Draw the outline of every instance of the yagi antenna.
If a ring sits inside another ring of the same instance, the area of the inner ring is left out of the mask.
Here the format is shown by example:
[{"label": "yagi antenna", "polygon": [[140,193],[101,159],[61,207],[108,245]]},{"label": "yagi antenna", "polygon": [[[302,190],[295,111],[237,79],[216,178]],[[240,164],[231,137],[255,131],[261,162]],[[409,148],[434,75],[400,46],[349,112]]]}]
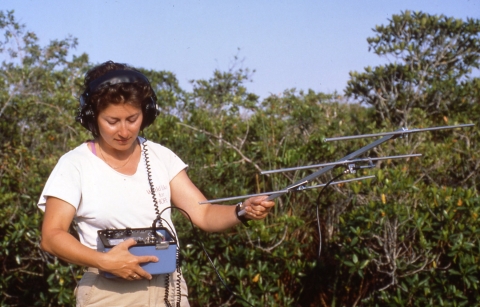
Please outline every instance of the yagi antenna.
[{"label": "yagi antenna", "polygon": [[396,136],[413,133],[428,131],[442,130],[449,129],[469,127],[474,126],[474,124],[461,124],[463,125],[450,126],[446,126],[426,128],[414,129],[410,130],[402,128],[400,131],[371,134],[368,134],[352,136],[348,136],[328,138],[324,139],[325,142],[343,140],[348,140],[352,139],[365,138],[383,136],[387,136],[391,135]]},{"label": "yagi antenna", "polygon": [[[271,195],[275,193],[279,193],[286,194],[292,192],[323,187],[327,184],[323,184],[312,186],[305,186],[306,182],[302,182],[295,186],[291,187],[287,189],[276,191],[268,192],[238,196],[208,200],[200,202],[198,203],[201,204],[216,203],[229,201],[243,199],[252,197],[257,196]],[[375,176],[365,176],[363,177],[355,178],[337,181],[330,183],[330,185],[336,185],[356,181],[375,178]]]},{"label": "yagi antenna", "polygon": [[[369,163],[375,161],[406,158],[413,157],[419,157],[423,154],[409,154],[407,155],[389,156],[385,157],[365,158],[355,159],[351,160],[347,160],[336,162],[332,162],[320,164],[311,165],[289,168],[281,169],[265,171],[260,172],[262,175],[276,173],[293,171],[300,170],[316,168],[328,166],[333,166],[351,164],[355,164],[360,162],[364,162]],[[360,167],[363,168],[368,168],[366,167]]]},{"label": "yagi antenna", "polygon": [[[383,137],[355,151],[335,162],[321,164],[313,166],[312,165],[280,170],[270,172],[281,172],[301,169],[323,167],[319,170],[299,180],[283,189],[278,191],[255,194],[218,199],[199,202],[201,204],[214,203],[233,200],[243,199],[255,196],[270,195],[266,200],[271,200],[293,191],[297,191],[324,186],[322,185],[306,187],[305,185],[322,175],[340,165],[348,165],[347,172],[353,173],[357,168],[355,164],[359,162],[369,162],[369,167],[373,167],[372,161],[387,159],[405,158],[421,156],[421,154],[417,154],[379,158],[354,159],[355,158],[376,147],[390,140],[406,134],[429,131],[471,127],[475,124],[461,124],[463,125],[436,127],[416,129],[409,130],[404,128],[392,132],[341,137],[329,138],[325,139],[326,142],[331,141],[344,140],[382,136]],[[337,184],[371,178],[375,176],[370,176],[335,182],[329,184]],[[241,210],[238,214],[245,215],[245,210]]]}]

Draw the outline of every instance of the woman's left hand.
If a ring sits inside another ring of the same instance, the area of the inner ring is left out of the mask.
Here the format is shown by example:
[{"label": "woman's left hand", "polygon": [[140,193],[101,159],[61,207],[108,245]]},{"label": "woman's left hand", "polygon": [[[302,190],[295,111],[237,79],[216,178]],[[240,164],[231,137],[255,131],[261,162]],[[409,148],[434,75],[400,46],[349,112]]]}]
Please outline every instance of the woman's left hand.
[{"label": "woman's left hand", "polygon": [[254,220],[260,220],[265,218],[275,204],[275,202],[271,200],[267,201],[268,196],[255,196],[257,197],[252,197],[243,202],[242,206],[245,211],[246,218]]}]

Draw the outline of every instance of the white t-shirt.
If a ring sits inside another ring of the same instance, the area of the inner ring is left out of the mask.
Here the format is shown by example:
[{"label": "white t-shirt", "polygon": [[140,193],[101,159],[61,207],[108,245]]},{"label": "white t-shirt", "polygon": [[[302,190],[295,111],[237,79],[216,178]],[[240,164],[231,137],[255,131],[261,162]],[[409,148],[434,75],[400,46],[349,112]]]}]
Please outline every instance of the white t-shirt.
[{"label": "white t-shirt", "polygon": [[[78,226],[78,232],[81,243],[93,249],[97,247],[98,230],[107,229],[142,228],[151,227],[156,215],[149,182],[142,143],[145,139],[139,138],[142,150],[142,154],[135,175],[124,175],[114,170],[101,159],[91,152],[86,142],[61,157],[48,179],[39,200],[38,205],[40,209],[44,210],[47,197],[52,196],[63,200],[72,205],[76,210],[74,219]],[[147,141],[147,148],[149,163],[159,211],[171,206],[170,188],[169,183],[178,173],[188,166],[170,150],[158,144]],[[173,227],[170,217],[170,209],[167,209],[161,216]]]}]

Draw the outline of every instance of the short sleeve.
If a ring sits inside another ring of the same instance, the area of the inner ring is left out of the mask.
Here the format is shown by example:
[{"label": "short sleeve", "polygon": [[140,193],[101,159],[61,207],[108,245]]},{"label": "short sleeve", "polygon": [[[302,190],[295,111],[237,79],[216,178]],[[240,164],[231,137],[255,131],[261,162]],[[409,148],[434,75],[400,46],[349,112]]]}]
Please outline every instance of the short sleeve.
[{"label": "short sleeve", "polygon": [[49,177],[45,185],[37,205],[41,210],[45,211],[45,206],[47,197],[55,197],[65,201],[77,209],[81,200],[81,180],[78,166],[65,156],[63,156],[58,162]]}]

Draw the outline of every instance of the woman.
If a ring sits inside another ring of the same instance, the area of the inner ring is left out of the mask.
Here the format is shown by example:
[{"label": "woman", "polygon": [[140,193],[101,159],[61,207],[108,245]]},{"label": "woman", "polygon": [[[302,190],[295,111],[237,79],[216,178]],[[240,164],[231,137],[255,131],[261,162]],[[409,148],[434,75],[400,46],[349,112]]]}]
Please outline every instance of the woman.
[{"label": "woman", "polygon": [[[84,83],[85,89],[80,99],[80,107],[77,120],[93,134],[94,138],[62,156],[48,179],[38,204],[45,212],[42,230],[41,248],[46,251],[68,262],[88,267],[76,290],[77,306],[167,306],[174,296],[180,290],[182,294],[174,299],[181,302],[181,306],[189,306],[185,283],[179,271],[172,274],[151,275],[139,265],[162,260],[153,255],[135,256],[128,249],[137,243],[132,239],[125,240],[105,253],[97,251],[98,239],[97,231],[107,229],[144,228],[150,226],[159,213],[173,205],[185,211],[199,228],[210,232],[221,231],[249,219],[264,219],[274,204],[263,196],[250,198],[238,206],[198,205],[207,199],[190,180],[185,170],[187,166],[169,149],[139,137],[139,132],[152,123],[157,115],[156,98],[147,78],[136,70],[124,64],[106,62],[87,72]],[[80,243],[67,231],[74,219],[77,225]],[[170,212],[168,208],[161,216],[171,226]],[[118,278],[107,278],[98,272],[110,273]],[[244,210],[246,215],[238,216],[239,210]]]}]

